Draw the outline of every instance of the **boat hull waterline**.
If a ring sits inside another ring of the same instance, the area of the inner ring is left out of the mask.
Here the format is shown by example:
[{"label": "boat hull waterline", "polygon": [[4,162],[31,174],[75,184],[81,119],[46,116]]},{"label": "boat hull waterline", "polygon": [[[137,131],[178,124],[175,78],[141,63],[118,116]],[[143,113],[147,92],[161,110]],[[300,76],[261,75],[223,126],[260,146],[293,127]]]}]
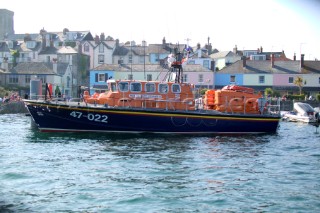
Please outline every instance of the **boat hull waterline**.
[{"label": "boat hull waterline", "polygon": [[65,104],[59,104],[47,102],[41,102],[29,100],[24,101],[33,119],[41,132],[103,132],[126,133],[155,133],[194,134],[249,134],[272,133],[276,132],[280,121],[280,116],[276,115],[255,115],[233,114],[222,113],[213,111],[200,110],[194,111],[184,111],[147,109],[117,108],[82,106],[73,106]]}]

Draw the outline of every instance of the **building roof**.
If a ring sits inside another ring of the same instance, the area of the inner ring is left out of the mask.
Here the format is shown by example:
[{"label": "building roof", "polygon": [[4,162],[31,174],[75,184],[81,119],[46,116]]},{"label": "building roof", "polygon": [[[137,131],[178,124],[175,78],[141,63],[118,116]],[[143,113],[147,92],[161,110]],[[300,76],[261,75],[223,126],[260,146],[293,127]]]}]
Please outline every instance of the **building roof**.
[{"label": "building roof", "polygon": [[53,63],[49,62],[24,62],[17,64],[17,66],[12,69],[11,72],[13,74],[20,74],[39,75],[43,74],[48,75],[63,75],[65,72],[67,68],[68,64],[66,63],[57,63],[57,73],[54,72]]},{"label": "building roof", "polygon": [[320,61],[304,61],[304,65],[301,69],[300,61],[274,61],[274,66],[272,67],[271,61],[261,60],[254,61],[250,60],[246,60],[246,65],[247,66],[243,67],[243,60],[240,60],[216,72],[219,74],[221,73],[236,74],[253,74],[257,73],[274,74],[297,74],[302,73],[300,74],[320,73]]}]

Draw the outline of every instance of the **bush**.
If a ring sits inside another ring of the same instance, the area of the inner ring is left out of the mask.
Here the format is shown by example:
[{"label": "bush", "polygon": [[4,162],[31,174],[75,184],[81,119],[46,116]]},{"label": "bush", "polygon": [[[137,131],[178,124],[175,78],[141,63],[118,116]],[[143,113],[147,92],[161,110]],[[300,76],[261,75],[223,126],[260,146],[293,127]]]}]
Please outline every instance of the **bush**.
[{"label": "bush", "polygon": [[316,100],[319,101],[320,101],[320,94],[317,94],[316,96]]},{"label": "bush", "polygon": [[292,100],[305,100],[305,95],[303,94],[301,95],[289,95],[288,94],[287,99]]}]

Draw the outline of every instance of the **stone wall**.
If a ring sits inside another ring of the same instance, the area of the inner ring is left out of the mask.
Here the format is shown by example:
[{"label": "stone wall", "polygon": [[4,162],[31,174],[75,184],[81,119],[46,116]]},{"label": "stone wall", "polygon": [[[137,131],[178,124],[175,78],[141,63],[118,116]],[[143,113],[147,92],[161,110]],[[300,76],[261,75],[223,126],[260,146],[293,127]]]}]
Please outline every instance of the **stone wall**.
[{"label": "stone wall", "polygon": [[0,105],[0,114],[9,114],[24,113],[28,113],[27,109],[22,101],[16,101],[18,102],[2,103]]}]

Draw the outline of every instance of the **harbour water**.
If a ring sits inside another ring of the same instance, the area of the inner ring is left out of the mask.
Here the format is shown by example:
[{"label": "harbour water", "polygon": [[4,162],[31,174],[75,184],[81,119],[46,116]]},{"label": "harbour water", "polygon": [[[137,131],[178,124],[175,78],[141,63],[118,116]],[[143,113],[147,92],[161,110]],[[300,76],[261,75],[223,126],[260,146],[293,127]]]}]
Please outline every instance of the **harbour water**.
[{"label": "harbour water", "polygon": [[32,125],[31,118],[22,114],[12,114],[10,115],[0,115],[1,134],[0,149],[0,212],[171,212],[320,212],[320,139],[319,128],[306,124],[281,122],[278,134],[251,136],[214,136],[194,137],[143,135],[73,134],[41,133]]}]

